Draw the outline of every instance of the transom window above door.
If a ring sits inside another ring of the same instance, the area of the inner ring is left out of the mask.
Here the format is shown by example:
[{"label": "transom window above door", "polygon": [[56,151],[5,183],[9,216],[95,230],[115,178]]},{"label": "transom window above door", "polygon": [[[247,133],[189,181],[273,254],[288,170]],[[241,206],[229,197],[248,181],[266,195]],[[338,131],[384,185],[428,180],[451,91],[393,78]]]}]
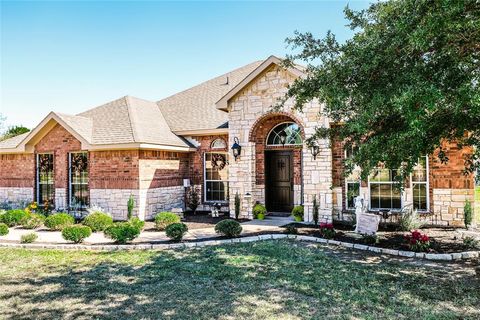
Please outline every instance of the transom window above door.
[{"label": "transom window above door", "polygon": [[267,140],[267,145],[302,145],[301,129],[296,123],[292,122],[286,122],[278,125],[273,128],[268,135]]}]

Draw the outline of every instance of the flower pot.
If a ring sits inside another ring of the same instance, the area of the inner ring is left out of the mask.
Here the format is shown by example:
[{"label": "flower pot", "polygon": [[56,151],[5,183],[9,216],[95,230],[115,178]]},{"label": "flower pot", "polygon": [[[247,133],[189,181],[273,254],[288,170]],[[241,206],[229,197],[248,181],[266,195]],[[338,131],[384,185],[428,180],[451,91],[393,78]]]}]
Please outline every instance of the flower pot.
[{"label": "flower pot", "polygon": [[297,222],[301,222],[303,220],[302,217],[298,216],[294,216],[294,220]]},{"label": "flower pot", "polygon": [[262,220],[264,220],[265,216],[264,214],[260,213],[258,214],[257,215],[257,219]]}]

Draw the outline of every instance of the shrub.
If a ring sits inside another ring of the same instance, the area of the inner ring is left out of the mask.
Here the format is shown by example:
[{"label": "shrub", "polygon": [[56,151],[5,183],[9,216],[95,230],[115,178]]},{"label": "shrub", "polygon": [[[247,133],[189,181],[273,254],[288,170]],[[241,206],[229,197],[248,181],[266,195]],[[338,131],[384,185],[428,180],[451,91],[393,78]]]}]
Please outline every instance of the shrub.
[{"label": "shrub", "polygon": [[419,218],[419,216],[417,210],[415,210],[410,206],[403,209],[398,221],[399,225],[399,229],[402,231],[410,231],[414,229],[418,229],[420,228],[425,224]]},{"label": "shrub", "polygon": [[73,225],[75,221],[73,217],[70,215],[66,213],[57,213],[47,217],[44,223],[46,227],[52,230],[57,230],[61,231],[64,228],[68,226]]},{"label": "shrub", "polygon": [[109,238],[113,239],[117,243],[124,244],[134,239],[140,235],[141,229],[137,228],[139,227],[129,222],[117,222],[105,229],[104,234]]},{"label": "shrub", "polygon": [[319,221],[319,207],[317,202],[316,195],[314,195],[313,204],[313,216],[314,224],[317,225],[318,225]]},{"label": "shrub", "polygon": [[467,237],[463,238],[463,245],[468,249],[480,249],[480,241],[476,239],[475,238],[470,236],[465,236]]},{"label": "shrub", "polygon": [[9,210],[5,213],[0,216],[0,223],[5,223],[7,226],[12,227],[20,224],[21,220],[28,214],[23,210],[19,209],[15,209],[13,210]]},{"label": "shrub", "polygon": [[94,232],[100,231],[104,231],[105,229],[113,224],[113,220],[112,217],[105,213],[98,211],[97,211],[86,216],[82,223],[86,226],[87,226]]},{"label": "shrub", "polygon": [[133,210],[135,204],[135,200],[133,195],[131,194],[127,202],[127,215],[128,219],[130,219],[132,218]]},{"label": "shrub", "polygon": [[134,218],[129,219],[129,223],[133,225],[133,226],[137,228],[141,231],[143,230],[145,223],[145,222],[141,220],[137,217],[132,217]]},{"label": "shrub", "polygon": [[9,233],[9,229],[7,225],[4,223],[0,223],[0,236],[4,236],[8,234]]},{"label": "shrub", "polygon": [[162,212],[158,214],[157,214],[155,218],[155,221],[156,229],[161,231],[165,230],[168,225],[175,223],[180,223],[180,217],[177,215],[171,212]]},{"label": "shrub", "polygon": [[414,230],[410,234],[405,236],[405,240],[410,250],[417,252],[425,252],[429,250],[431,245],[430,240],[430,239],[426,234],[422,234],[418,231]]},{"label": "shrub", "polygon": [[377,244],[379,241],[377,235],[372,235],[364,234],[363,236],[362,234],[362,239],[363,243],[368,244]]},{"label": "shrub", "polygon": [[20,242],[23,243],[32,243],[38,239],[38,235],[36,233],[32,232],[32,233],[25,234],[21,236]]},{"label": "shrub", "polygon": [[193,212],[195,214],[197,209],[200,204],[200,196],[199,191],[197,188],[193,187],[191,187],[188,193],[187,198],[187,205]]},{"label": "shrub", "polygon": [[45,216],[35,213],[28,213],[20,222],[21,226],[26,229],[35,229],[41,226],[42,226],[45,221]]},{"label": "shrub", "polygon": [[303,221],[304,215],[304,207],[300,205],[298,205],[294,207],[292,211],[292,215],[297,222]]},{"label": "shrub", "polygon": [[215,225],[215,232],[219,234],[221,234],[229,238],[231,238],[238,237],[242,231],[242,227],[239,222],[236,221],[231,219],[227,219],[219,222]]},{"label": "shrub", "polygon": [[238,193],[238,191],[235,196],[234,202],[235,208],[235,219],[237,220],[239,219],[240,211],[241,202],[240,197]]},{"label": "shrub", "polygon": [[335,236],[335,232],[333,224],[329,223],[320,223],[319,229],[320,227],[320,233],[322,237],[327,239],[331,239]]},{"label": "shrub", "polygon": [[73,225],[71,226],[66,226],[62,231],[62,236],[65,240],[72,241],[75,243],[79,243],[83,242],[84,239],[88,237],[92,234],[92,230],[89,226],[79,225]]},{"label": "shrub", "polygon": [[255,219],[258,219],[263,220],[267,211],[264,205],[257,203],[253,208],[252,212]]},{"label": "shrub", "polygon": [[285,232],[289,234],[298,234],[298,228],[293,225],[290,224],[285,227]]},{"label": "shrub", "polygon": [[469,200],[466,200],[464,206],[464,219],[465,227],[467,227],[467,228],[472,224],[473,218],[473,211],[472,206]]},{"label": "shrub", "polygon": [[175,223],[168,225],[165,230],[166,231],[166,235],[171,239],[175,241],[181,241],[184,235],[188,230],[188,226],[183,223]]}]

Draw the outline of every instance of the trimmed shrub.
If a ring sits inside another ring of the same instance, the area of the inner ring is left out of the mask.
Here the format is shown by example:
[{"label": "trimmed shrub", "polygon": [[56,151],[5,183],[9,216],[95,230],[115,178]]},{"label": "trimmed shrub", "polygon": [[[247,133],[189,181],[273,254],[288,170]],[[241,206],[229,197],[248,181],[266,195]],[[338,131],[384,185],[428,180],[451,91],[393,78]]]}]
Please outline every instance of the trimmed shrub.
[{"label": "trimmed shrub", "polygon": [[411,207],[406,207],[402,212],[401,216],[400,216],[398,221],[399,225],[399,229],[402,231],[410,231],[414,229],[418,229],[422,227],[424,224],[419,218],[418,212]]},{"label": "trimmed shrub", "polygon": [[238,220],[240,215],[240,211],[241,203],[240,197],[238,193],[238,191],[235,196],[234,202],[235,212],[235,219]]},{"label": "trimmed shrub", "polygon": [[304,207],[300,205],[298,205],[294,207],[292,211],[292,215],[297,222],[303,221],[304,215]]},{"label": "trimmed shrub", "polygon": [[186,224],[182,223],[174,223],[169,225],[168,225],[165,230],[168,237],[174,241],[181,241],[183,237],[188,230],[188,228]]},{"label": "trimmed shrub", "polygon": [[313,216],[314,224],[317,225],[318,225],[319,221],[319,207],[317,202],[316,195],[314,195],[313,204]]},{"label": "trimmed shrub", "polygon": [[155,218],[155,221],[156,229],[161,231],[166,230],[166,227],[171,224],[176,223],[180,223],[180,217],[177,215],[171,212],[162,212],[158,214],[157,214]]},{"label": "trimmed shrub", "polygon": [[127,215],[128,219],[131,219],[133,214],[133,210],[135,205],[135,200],[133,195],[131,194],[127,202]]},{"label": "trimmed shrub", "polygon": [[32,232],[32,233],[25,234],[21,236],[20,242],[23,243],[32,243],[38,239],[38,235],[36,233]]},{"label": "trimmed shrub", "polygon": [[23,218],[22,219],[20,223],[23,228],[28,229],[34,229],[38,228],[44,224],[46,218],[43,215],[35,213],[29,213]]},{"label": "trimmed shrub", "polygon": [[237,237],[241,234],[242,230],[242,227],[239,222],[236,221],[231,219],[227,219],[219,222],[215,225],[215,232],[219,234],[221,234],[229,238],[232,238]]},{"label": "trimmed shrub", "polygon": [[62,236],[65,240],[72,241],[75,243],[79,243],[83,242],[84,239],[88,237],[92,234],[92,230],[89,226],[79,225],[73,225],[71,226],[66,226],[62,231]]},{"label": "trimmed shrub", "polygon": [[82,223],[86,226],[87,226],[94,232],[100,231],[104,231],[105,229],[113,224],[113,220],[112,217],[105,213],[98,211],[90,214],[86,216]]},{"label": "trimmed shrub", "polygon": [[259,203],[257,203],[253,208],[252,212],[255,219],[258,219],[263,220],[267,212],[265,206]]},{"label": "trimmed shrub", "polygon": [[60,231],[64,229],[65,227],[73,225],[75,221],[73,217],[70,215],[66,213],[57,213],[47,217],[44,224],[48,228],[52,230],[56,230]]},{"label": "trimmed shrub", "polygon": [[467,227],[467,228],[472,224],[473,218],[473,211],[472,206],[469,200],[466,200],[464,206],[464,219],[465,227]]},{"label": "trimmed shrub", "polygon": [[133,225],[133,226],[137,228],[141,231],[143,230],[145,223],[145,222],[141,220],[137,217],[132,217],[134,218],[129,219],[129,223]]},{"label": "trimmed shrub", "polygon": [[23,210],[19,209],[15,209],[13,210],[9,210],[5,213],[1,215],[0,216],[0,223],[5,223],[7,226],[12,227],[20,224],[21,220],[28,214]]},{"label": "trimmed shrub", "polygon": [[463,238],[463,245],[468,249],[480,249],[480,241],[475,238],[471,236],[465,236],[467,237]]},{"label": "trimmed shrub", "polygon": [[3,236],[8,234],[9,233],[9,229],[7,225],[4,223],[0,223],[0,236]]},{"label": "trimmed shrub", "polygon": [[138,228],[138,226],[129,222],[117,222],[105,229],[104,234],[109,238],[113,239],[116,243],[123,244],[127,243],[127,242],[131,241],[140,235],[141,229]]}]

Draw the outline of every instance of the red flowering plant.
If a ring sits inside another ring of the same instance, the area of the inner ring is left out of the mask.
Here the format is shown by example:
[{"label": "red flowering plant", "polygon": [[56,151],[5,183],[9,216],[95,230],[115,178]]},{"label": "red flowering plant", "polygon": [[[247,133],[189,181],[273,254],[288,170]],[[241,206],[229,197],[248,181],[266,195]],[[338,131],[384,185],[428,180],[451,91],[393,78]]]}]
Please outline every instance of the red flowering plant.
[{"label": "red flowering plant", "polygon": [[335,233],[334,227],[332,223],[320,223],[319,227],[320,229],[320,233],[322,237],[327,239],[331,239],[334,237]]},{"label": "red flowering plant", "polygon": [[430,244],[430,239],[427,235],[415,230],[410,233],[410,234],[405,236],[405,240],[410,250],[418,252],[426,252],[430,249],[431,243]]}]

